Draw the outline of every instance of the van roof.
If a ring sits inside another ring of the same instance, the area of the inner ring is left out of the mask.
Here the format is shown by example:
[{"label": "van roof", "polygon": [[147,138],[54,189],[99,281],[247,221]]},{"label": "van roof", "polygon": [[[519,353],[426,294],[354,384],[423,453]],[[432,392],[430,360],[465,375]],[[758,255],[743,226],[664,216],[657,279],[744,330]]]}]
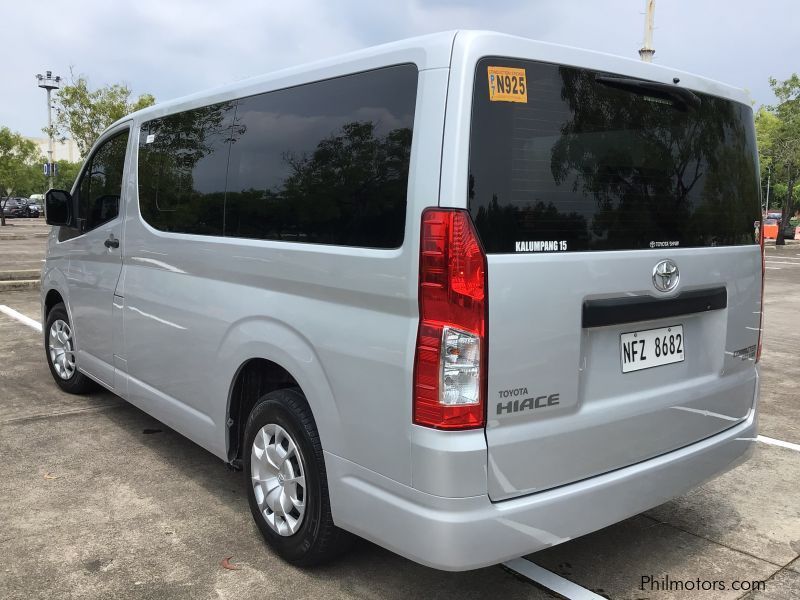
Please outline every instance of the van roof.
[{"label": "van roof", "polygon": [[622,75],[670,83],[677,77],[684,87],[751,105],[750,98],[745,91],[714,80],[664,66],[624,57],[490,31],[454,30],[395,41],[233,82],[225,85],[163,102],[136,112],[121,119],[118,123],[132,119],[145,120],[188,109],[310,82],[413,60],[420,69],[446,68],[472,54],[520,57],[605,71]]}]

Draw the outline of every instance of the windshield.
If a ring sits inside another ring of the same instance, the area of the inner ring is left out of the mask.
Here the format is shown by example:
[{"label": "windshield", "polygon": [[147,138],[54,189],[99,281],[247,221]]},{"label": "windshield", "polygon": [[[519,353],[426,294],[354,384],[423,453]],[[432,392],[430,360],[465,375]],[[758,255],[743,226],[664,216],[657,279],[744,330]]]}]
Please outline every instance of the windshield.
[{"label": "windshield", "polygon": [[703,93],[675,92],[667,85],[617,77],[589,70],[544,63],[500,58],[485,58],[478,63],[474,89],[469,172],[469,208],[487,253],[610,250],[755,244],[755,222],[761,219],[757,159],[752,110],[747,106]]}]

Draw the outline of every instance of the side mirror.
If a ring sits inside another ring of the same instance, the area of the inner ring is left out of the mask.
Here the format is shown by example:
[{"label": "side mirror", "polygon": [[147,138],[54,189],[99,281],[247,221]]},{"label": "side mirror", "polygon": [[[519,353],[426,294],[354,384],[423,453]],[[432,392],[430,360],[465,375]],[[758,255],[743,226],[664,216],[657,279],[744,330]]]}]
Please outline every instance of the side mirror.
[{"label": "side mirror", "polygon": [[46,223],[50,225],[59,226],[72,226],[72,198],[70,193],[64,190],[50,189],[45,196],[45,209]]}]

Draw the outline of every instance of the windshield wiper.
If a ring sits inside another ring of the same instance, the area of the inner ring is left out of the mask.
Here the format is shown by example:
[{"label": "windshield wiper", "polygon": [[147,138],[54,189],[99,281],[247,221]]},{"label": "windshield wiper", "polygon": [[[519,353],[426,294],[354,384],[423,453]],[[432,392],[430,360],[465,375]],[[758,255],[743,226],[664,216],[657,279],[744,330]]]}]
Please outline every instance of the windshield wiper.
[{"label": "windshield wiper", "polygon": [[662,98],[666,97],[673,100],[676,100],[685,107],[697,110],[702,102],[701,98],[688,89],[679,87],[672,85],[649,81],[631,78],[596,75],[595,80],[599,83],[612,87],[644,95],[651,95]]}]

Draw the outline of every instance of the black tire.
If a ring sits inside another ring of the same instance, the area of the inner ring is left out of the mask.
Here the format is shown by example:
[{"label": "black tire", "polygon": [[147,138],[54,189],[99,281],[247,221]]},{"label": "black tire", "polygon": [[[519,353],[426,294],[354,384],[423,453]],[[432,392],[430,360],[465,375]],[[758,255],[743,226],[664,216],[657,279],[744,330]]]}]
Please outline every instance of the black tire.
[{"label": "black tire", "polygon": [[96,383],[75,368],[74,373],[67,379],[62,378],[58,373],[52,361],[49,349],[51,329],[53,325],[58,319],[70,325],[69,317],[66,309],[64,303],[58,303],[52,308],[48,314],[44,330],[44,344],[47,363],[51,373],[57,385],[66,392],[73,394],[86,394],[98,388]]},{"label": "black tire", "polygon": [[[274,391],[262,397],[249,415],[245,430],[243,452],[244,471],[247,477],[248,502],[254,519],[268,545],[286,561],[297,566],[311,566],[328,562],[347,550],[352,542],[352,535],[336,527],[332,519],[327,480],[322,448],[314,419],[305,397],[299,389],[294,388]],[[268,424],[275,424],[287,431],[302,454],[306,485],[304,493],[305,514],[298,530],[290,535],[284,536],[274,531],[260,511],[251,477],[251,464],[253,444],[259,431]]]}]

